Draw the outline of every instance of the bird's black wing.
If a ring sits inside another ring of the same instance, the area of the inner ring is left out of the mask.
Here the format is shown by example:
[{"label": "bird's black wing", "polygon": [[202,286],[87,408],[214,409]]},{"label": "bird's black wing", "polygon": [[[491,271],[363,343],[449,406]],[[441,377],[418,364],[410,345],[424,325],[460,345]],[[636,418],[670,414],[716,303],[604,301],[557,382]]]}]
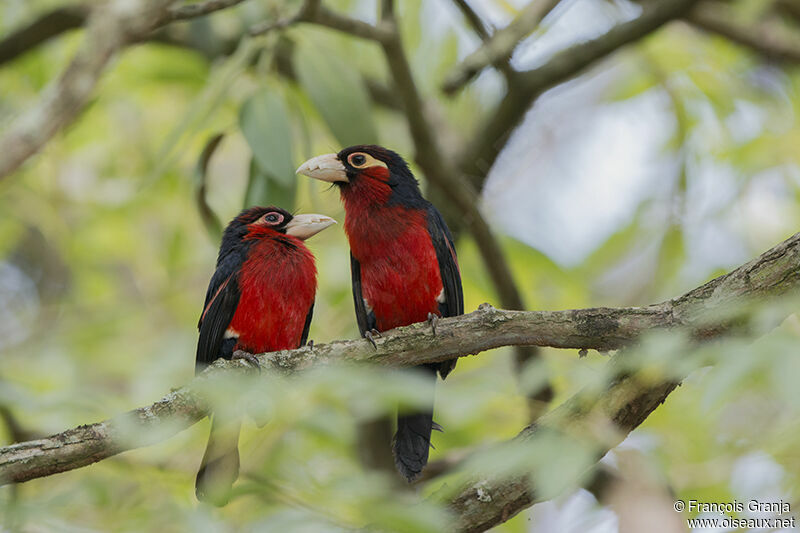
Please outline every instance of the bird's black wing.
[{"label": "bird's black wing", "polygon": [[204,311],[198,322],[198,329],[200,329],[203,318],[213,297],[218,293],[220,286],[230,278],[232,274],[239,271],[246,257],[245,250],[234,250],[220,256],[217,262],[216,269],[209,283],[203,307]]},{"label": "bird's black wing", "polygon": [[368,331],[372,330],[376,325],[376,319],[374,313],[367,306],[362,294],[361,275],[360,264],[353,256],[351,251],[351,265],[352,287],[357,323],[362,336]]},{"label": "bird's black wing", "polygon": [[428,209],[428,228],[438,260],[444,293],[444,302],[440,302],[440,313],[445,317],[461,315],[464,311],[463,292],[460,271],[452,235],[442,216],[434,206],[430,205]]},{"label": "bird's black wing", "polygon": [[210,290],[206,298],[206,306],[203,310],[198,326],[200,330],[200,337],[197,342],[197,358],[195,362],[195,368],[200,369],[222,356],[231,357],[234,345],[222,347],[225,342],[225,332],[230,324],[239,302],[239,278],[238,269],[216,284],[215,279],[220,270],[216,271],[210,282],[217,287],[212,293]]},{"label": "bird's black wing", "polygon": [[307,342],[310,326],[312,319],[314,307],[314,302],[312,302],[307,314],[301,338],[300,345],[302,348]]},{"label": "bird's black wing", "polygon": [[[438,261],[443,288],[444,301],[439,302],[439,311],[443,317],[457,316],[463,314],[464,310],[463,291],[459,266],[452,235],[441,214],[433,205],[429,205],[427,211],[428,217],[428,228]],[[457,359],[439,363],[438,369],[443,380],[455,366]]]}]

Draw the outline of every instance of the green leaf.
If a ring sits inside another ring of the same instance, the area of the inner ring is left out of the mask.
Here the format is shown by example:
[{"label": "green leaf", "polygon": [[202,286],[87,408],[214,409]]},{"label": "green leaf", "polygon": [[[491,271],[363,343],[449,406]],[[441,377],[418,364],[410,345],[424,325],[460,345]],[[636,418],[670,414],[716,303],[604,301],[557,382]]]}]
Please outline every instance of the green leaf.
[{"label": "green leaf", "polygon": [[258,163],[254,154],[250,164],[249,179],[245,196],[245,203],[244,207],[248,207],[256,205],[266,206],[273,205],[291,211],[294,207],[297,184],[297,180],[292,179],[288,184],[263,171]]},{"label": "green leaf", "polygon": [[686,254],[685,244],[682,229],[678,224],[673,224],[667,230],[662,240],[658,258],[658,265],[654,279],[662,284],[674,281],[674,280],[681,268],[685,264]]},{"label": "green leaf", "polygon": [[360,74],[346,62],[331,54],[323,54],[309,42],[303,42],[299,47],[297,69],[300,83],[334,136],[343,147],[358,144],[372,144],[378,142],[377,129],[374,122],[369,97]]},{"label": "green leaf", "polygon": [[294,163],[292,157],[292,140],[290,124],[287,110],[282,97],[273,90],[263,89],[253,95],[241,106],[239,117],[240,127],[253,153],[260,170],[287,186],[295,181]]}]

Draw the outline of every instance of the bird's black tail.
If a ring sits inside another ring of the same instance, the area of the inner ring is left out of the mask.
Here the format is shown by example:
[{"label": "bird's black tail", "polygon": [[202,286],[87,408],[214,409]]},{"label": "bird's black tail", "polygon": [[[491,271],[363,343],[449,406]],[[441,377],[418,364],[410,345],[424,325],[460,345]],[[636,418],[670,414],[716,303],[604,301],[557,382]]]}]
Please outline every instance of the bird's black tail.
[{"label": "bird's black tail", "polygon": [[392,442],[395,464],[399,472],[410,482],[418,478],[428,461],[429,451],[431,444],[431,433],[434,428],[441,429],[438,425],[433,422],[433,386],[436,380],[436,372],[438,365],[425,365],[420,367],[433,382],[430,390],[429,409],[424,411],[399,414],[398,418],[397,431]]},{"label": "bird's black tail", "polygon": [[196,478],[196,496],[199,500],[219,506],[225,505],[228,501],[232,486],[238,477],[239,467],[238,441],[241,423],[238,418],[227,418],[223,416],[214,415],[212,419],[212,425],[206,450]]}]

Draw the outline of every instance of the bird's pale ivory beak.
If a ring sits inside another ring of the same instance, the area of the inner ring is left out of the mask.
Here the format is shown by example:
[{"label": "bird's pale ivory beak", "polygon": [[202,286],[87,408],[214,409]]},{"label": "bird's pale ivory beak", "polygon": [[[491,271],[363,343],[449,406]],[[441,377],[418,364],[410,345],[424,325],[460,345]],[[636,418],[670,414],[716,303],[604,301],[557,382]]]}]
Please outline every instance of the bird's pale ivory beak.
[{"label": "bird's pale ivory beak", "polygon": [[300,214],[294,216],[290,222],[285,227],[286,234],[296,237],[302,240],[307,239],[328,227],[337,223],[333,218],[318,214]]},{"label": "bird's pale ivory beak", "polygon": [[331,153],[318,156],[310,159],[304,163],[297,169],[296,173],[301,174],[317,179],[328,182],[348,182],[348,180],[344,165],[338,159],[336,154]]}]

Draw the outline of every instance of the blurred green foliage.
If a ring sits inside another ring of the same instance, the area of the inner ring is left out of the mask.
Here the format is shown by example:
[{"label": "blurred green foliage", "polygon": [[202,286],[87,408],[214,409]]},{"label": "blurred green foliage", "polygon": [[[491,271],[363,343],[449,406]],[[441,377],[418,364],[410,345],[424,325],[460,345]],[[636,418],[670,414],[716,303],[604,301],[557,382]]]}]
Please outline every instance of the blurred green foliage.
[{"label": "blurred green foliage", "polygon": [[[372,102],[365,79],[389,83],[382,57],[374,45],[315,28],[297,26],[283,33],[294,45],[292,76],[280,72],[279,35],[244,39],[232,55],[211,58],[190,49],[150,43],[128,49],[104,77],[84,115],[19,172],[0,183],[0,400],[28,433],[49,434],[148,404],[193,377],[197,319],[217,252],[219,228],[245,205],[271,203],[302,212],[320,212],[344,220],[337,193],[293,173],[304,159],[354,143],[381,142],[410,157],[412,150],[402,117]],[[503,236],[503,246],[526,301],[535,309],[646,304],[681,293],[755,255],[794,232],[800,220],[799,75],[769,66],[728,42],[676,24],[613,57],[614,78],[593,106],[616,105],[656,94],[675,121],[653,126],[667,132],[660,182],[611,233],[574,264],[565,265],[520,241]],[[448,518],[442,508],[420,497],[455,488],[462,471],[432,482],[419,491],[399,490],[391,478],[361,470],[353,450],[356,421],[413,401],[419,385],[403,373],[334,366],[298,376],[276,377],[268,389],[245,399],[270,416],[263,430],[246,423],[241,444],[242,474],[233,503],[219,510],[196,504],[193,483],[209,427],[206,421],[156,446],[125,453],[96,465],[0,491],[4,528],[28,531],[337,531],[371,525],[393,531],[443,531]],[[783,472],[772,490],[795,503],[800,495],[798,322],[794,314],[776,330],[755,343],[742,338],[710,346],[687,359],[693,374],[637,432],[632,444],[678,497],[717,501],[745,498],[731,476],[741,458],[765,453]],[[533,390],[552,379],[559,403],[584,387],[601,392],[609,376],[605,357],[544,349],[544,362],[516,377],[508,349],[464,359],[437,392],[437,419],[447,431],[434,437],[433,461],[459,450],[487,447],[516,435],[526,424],[526,405],[520,389]],[[477,44],[455,10],[412,2],[401,2],[404,37],[420,88],[432,96],[444,140],[472,130],[502,90],[490,73],[452,100],[439,96],[436,88],[446,71]],[[319,290],[310,337],[319,343],[358,335],[352,310],[347,242],[339,225],[308,242],[319,262]],[[556,435],[546,435],[528,447],[476,456],[464,468],[487,472],[532,470],[542,494],[559,495],[568,472],[583,472],[594,458],[591,446]],[[67,63],[81,38],[72,32],[0,67],[0,121],[28,106]],[[251,2],[186,27],[202,36],[229,35],[265,18],[292,14],[299,2]],[[496,298],[473,242],[465,233],[458,243],[467,311]],[[646,341],[631,361],[660,379],[687,348],[681,339],[663,335]],[[0,3],[0,36],[56,3],[38,0]],[[371,20],[363,2],[329,2],[331,6]],[[526,512],[498,529],[515,533],[526,530]],[[506,2],[486,2],[502,18],[516,9]],[[736,229],[719,242],[713,229],[723,222]],[[730,187],[721,192],[712,186],[723,173]],[[690,205],[706,202],[713,207],[693,212]],[[522,197],[514,211],[527,210]]]}]

